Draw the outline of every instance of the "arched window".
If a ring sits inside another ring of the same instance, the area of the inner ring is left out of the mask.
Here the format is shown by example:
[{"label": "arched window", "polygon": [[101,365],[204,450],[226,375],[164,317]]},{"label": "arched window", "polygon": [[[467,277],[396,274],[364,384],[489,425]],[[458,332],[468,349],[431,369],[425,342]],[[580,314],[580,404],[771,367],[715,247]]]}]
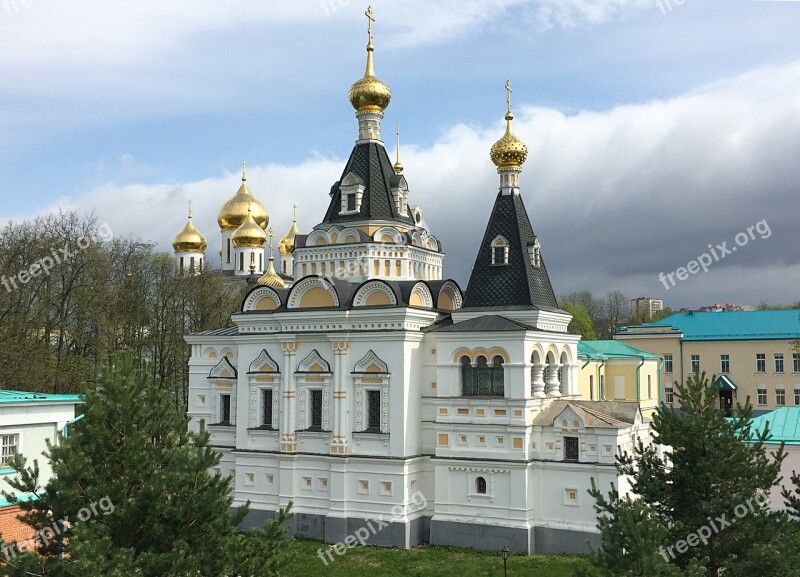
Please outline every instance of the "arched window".
[{"label": "arched window", "polygon": [[537,268],[541,266],[541,247],[538,239],[536,239],[533,244],[529,245],[528,249],[530,261],[533,266]]},{"label": "arched window", "polygon": [[491,248],[492,252],[492,258],[491,265],[505,265],[509,264],[509,242],[503,237],[498,235],[492,242]]},{"label": "arched window", "polygon": [[460,358],[462,378],[462,396],[473,396],[478,394],[475,390],[475,375],[469,356],[463,356]]},{"label": "arched window", "polygon": [[492,369],[490,368],[486,357],[481,355],[476,358],[476,366],[475,370],[476,378],[476,395],[487,396],[491,394]]},{"label": "arched window", "polygon": [[476,494],[487,494],[487,484],[485,478],[480,476],[476,478]]},{"label": "arched window", "polygon": [[491,373],[492,378],[491,381],[491,390],[490,394],[494,396],[504,396],[504,374],[503,359],[498,355],[493,358]]}]

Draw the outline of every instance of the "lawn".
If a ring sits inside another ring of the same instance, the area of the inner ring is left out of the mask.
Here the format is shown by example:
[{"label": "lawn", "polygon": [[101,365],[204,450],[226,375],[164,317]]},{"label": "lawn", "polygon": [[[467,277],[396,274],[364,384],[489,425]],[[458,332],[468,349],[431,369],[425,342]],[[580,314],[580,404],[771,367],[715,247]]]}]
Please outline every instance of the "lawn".
[{"label": "lawn", "polygon": [[[371,547],[349,549],[341,556],[333,555],[333,561],[326,566],[318,555],[318,550],[327,551],[328,545],[320,542],[307,540],[296,540],[297,558],[280,574],[284,577],[364,577],[368,576],[383,577],[450,577],[454,575],[466,577],[503,577],[503,562],[499,552],[495,553],[442,547],[421,547],[409,550],[390,549]],[[508,560],[508,575],[520,577],[572,577],[574,566],[585,566],[585,561],[579,556],[538,556],[511,555]]]}]

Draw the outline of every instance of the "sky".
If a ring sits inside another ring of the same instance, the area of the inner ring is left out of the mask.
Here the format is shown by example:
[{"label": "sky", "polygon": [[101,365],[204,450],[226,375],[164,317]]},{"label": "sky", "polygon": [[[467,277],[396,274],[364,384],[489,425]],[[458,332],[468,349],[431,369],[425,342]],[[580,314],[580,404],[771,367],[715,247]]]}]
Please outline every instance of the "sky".
[{"label": "sky", "polygon": [[[395,120],[401,121],[401,152],[412,204],[421,204],[426,225],[445,249],[445,275],[465,287],[500,183],[488,151],[504,131],[505,80],[512,80],[515,132],[530,148],[521,181],[522,193],[557,295],[587,288],[598,296],[617,289],[629,296],[655,296],[674,308],[723,303],[793,303],[800,300],[800,34],[800,1],[670,0],[373,0],[376,72],[394,94],[383,124],[383,137],[393,157]],[[63,209],[94,215],[117,235],[141,238],[171,252],[171,239],[185,224],[188,200],[193,202],[195,224],[209,240],[209,259],[221,244],[215,213],[238,188],[243,158],[248,161],[248,186],[267,208],[278,239],[289,230],[293,204],[298,205],[298,226],[306,234],[324,218],[331,185],[338,180],[357,137],[357,122],[347,98],[349,86],[364,74],[367,0],[226,1],[0,0],[0,224]]]}]

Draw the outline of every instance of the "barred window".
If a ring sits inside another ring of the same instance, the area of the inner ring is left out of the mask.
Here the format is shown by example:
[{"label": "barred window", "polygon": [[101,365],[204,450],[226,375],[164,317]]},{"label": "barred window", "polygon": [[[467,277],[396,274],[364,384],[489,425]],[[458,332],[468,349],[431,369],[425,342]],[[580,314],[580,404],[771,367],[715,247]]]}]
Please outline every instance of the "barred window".
[{"label": "barred window", "polygon": [[262,391],[262,426],[269,428],[273,428],[273,389],[266,389]]},{"label": "barred window", "polygon": [[568,461],[577,461],[579,458],[579,439],[576,437],[564,437],[564,459]]},{"label": "barred window", "polygon": [[227,425],[231,424],[231,394],[220,394],[220,424]]},{"label": "barred window", "polygon": [[373,432],[381,432],[381,391],[377,390],[369,390],[367,394],[368,419],[367,430]]},{"label": "barred window", "polygon": [[311,428],[321,430],[322,426],[322,390],[310,390],[311,398]]},{"label": "barred window", "polygon": [[481,494],[487,494],[487,483],[485,477],[477,477],[476,482],[476,493]]}]

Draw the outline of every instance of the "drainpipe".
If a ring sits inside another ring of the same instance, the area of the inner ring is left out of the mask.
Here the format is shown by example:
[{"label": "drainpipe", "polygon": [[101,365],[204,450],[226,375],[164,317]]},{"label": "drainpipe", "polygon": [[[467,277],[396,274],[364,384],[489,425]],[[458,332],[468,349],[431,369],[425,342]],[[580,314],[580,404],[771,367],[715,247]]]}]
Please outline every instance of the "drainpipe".
[{"label": "drainpipe", "polygon": [[644,365],[645,361],[645,357],[640,355],[641,362],[636,370],[636,400],[637,404],[640,404],[641,397],[640,390],[640,368]]},{"label": "drainpipe", "polygon": [[77,422],[81,420],[85,417],[85,414],[81,414],[81,415],[71,420],[66,423],[65,424],[62,430],[62,431],[64,438],[68,438],[68,426]]},{"label": "drainpipe", "polygon": [[607,359],[603,358],[602,363],[598,367],[597,371],[598,383],[598,392],[599,390],[598,399],[600,401],[604,400],[605,393],[604,381],[601,377],[601,369],[605,366]]},{"label": "drainpipe", "polygon": [[662,356],[660,360],[657,377],[658,395],[658,401],[659,407],[663,403],[662,394],[662,371],[665,361]]}]

